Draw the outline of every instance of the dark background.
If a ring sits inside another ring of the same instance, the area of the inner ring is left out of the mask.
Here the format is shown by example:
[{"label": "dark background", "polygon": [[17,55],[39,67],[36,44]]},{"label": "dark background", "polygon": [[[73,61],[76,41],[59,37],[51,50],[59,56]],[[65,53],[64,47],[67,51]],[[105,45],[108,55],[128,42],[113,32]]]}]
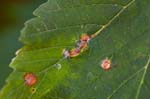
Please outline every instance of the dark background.
[{"label": "dark background", "polygon": [[33,17],[32,13],[38,6],[44,2],[48,1],[46,0],[1,0],[0,7],[0,89],[5,83],[5,81],[9,74],[12,70],[13,69],[9,68],[9,64],[11,61],[11,60],[15,55],[16,50],[20,48],[22,45],[18,40],[18,38],[20,34],[20,30],[23,28],[24,24],[25,21]]}]

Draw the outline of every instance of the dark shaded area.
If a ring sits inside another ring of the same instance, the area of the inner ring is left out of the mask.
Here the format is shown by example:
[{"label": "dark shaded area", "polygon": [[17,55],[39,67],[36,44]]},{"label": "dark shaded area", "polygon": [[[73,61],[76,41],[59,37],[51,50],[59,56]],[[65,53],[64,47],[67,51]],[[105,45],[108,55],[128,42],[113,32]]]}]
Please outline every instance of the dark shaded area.
[{"label": "dark shaded area", "polygon": [[0,88],[2,87],[5,81],[5,80],[9,74],[12,70],[12,69],[8,67],[11,60],[15,55],[15,51],[21,47],[21,43],[18,40],[19,34],[20,36],[20,31],[24,25],[23,23],[27,20],[33,17],[32,13],[34,10],[34,9],[38,7],[41,3],[46,2],[46,0],[2,0],[0,4],[0,79]]}]

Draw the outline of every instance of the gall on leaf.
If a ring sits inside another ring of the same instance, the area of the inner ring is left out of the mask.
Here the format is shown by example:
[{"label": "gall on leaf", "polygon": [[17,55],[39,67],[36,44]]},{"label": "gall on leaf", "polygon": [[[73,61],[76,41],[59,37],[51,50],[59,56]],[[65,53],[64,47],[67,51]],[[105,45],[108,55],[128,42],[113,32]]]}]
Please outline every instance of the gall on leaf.
[{"label": "gall on leaf", "polygon": [[88,43],[90,41],[91,37],[90,36],[86,34],[82,34],[80,40],[80,41],[84,41]]},{"label": "gall on leaf", "polygon": [[63,50],[63,54],[65,58],[69,58],[72,57],[70,58],[78,56],[80,53],[80,49],[78,48],[73,48],[73,49],[69,51],[65,49]]},{"label": "gall on leaf", "polygon": [[32,86],[36,84],[37,82],[37,77],[32,73],[26,73],[24,76],[24,80],[26,85],[28,86]]},{"label": "gall on leaf", "polygon": [[80,49],[79,48],[75,48],[73,49],[68,53],[70,53],[70,57],[75,57],[79,55],[80,53]]},{"label": "gall on leaf", "polygon": [[76,45],[79,49],[83,50],[88,48],[88,45],[86,41],[78,41],[76,44]]},{"label": "gall on leaf", "polygon": [[70,54],[68,50],[64,49],[63,48],[63,53],[62,51],[64,58],[69,58],[70,56]]},{"label": "gall on leaf", "polygon": [[101,65],[101,67],[105,70],[109,70],[111,67],[111,59],[110,61],[107,57],[106,59],[102,60]]}]

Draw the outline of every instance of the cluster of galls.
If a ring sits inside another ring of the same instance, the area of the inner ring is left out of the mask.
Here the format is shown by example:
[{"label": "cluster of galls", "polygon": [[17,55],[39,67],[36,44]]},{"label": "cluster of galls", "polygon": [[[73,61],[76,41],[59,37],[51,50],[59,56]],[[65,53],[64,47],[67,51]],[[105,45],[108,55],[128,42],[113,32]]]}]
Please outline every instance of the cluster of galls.
[{"label": "cluster of galls", "polygon": [[80,40],[76,42],[75,48],[71,49],[70,51],[66,49],[63,50],[63,54],[65,58],[75,57],[79,55],[81,55],[79,54],[88,48],[88,44],[91,39],[91,36],[87,35],[88,34],[83,34],[80,39]]}]

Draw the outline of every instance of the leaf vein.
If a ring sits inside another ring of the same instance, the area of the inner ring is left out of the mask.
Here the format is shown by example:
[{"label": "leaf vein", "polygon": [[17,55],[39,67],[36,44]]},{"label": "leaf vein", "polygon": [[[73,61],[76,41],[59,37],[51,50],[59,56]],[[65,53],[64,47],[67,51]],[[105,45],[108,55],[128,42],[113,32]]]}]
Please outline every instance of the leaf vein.
[{"label": "leaf vein", "polygon": [[143,75],[141,79],[141,81],[138,87],[137,93],[136,94],[135,99],[138,99],[142,86],[144,82],[144,81],[147,71],[148,68],[150,63],[150,55],[147,63],[144,67],[144,71]]},{"label": "leaf vein", "polygon": [[95,33],[94,34],[96,37],[98,35],[105,29],[110,25],[111,25],[112,22],[121,15],[121,13],[125,11],[131,4],[135,2],[135,0],[132,0],[132,1],[127,4],[128,5],[123,6],[123,8],[113,17],[111,17],[113,18],[109,20],[111,21],[108,21],[105,25],[101,26],[103,27],[101,28]]}]

